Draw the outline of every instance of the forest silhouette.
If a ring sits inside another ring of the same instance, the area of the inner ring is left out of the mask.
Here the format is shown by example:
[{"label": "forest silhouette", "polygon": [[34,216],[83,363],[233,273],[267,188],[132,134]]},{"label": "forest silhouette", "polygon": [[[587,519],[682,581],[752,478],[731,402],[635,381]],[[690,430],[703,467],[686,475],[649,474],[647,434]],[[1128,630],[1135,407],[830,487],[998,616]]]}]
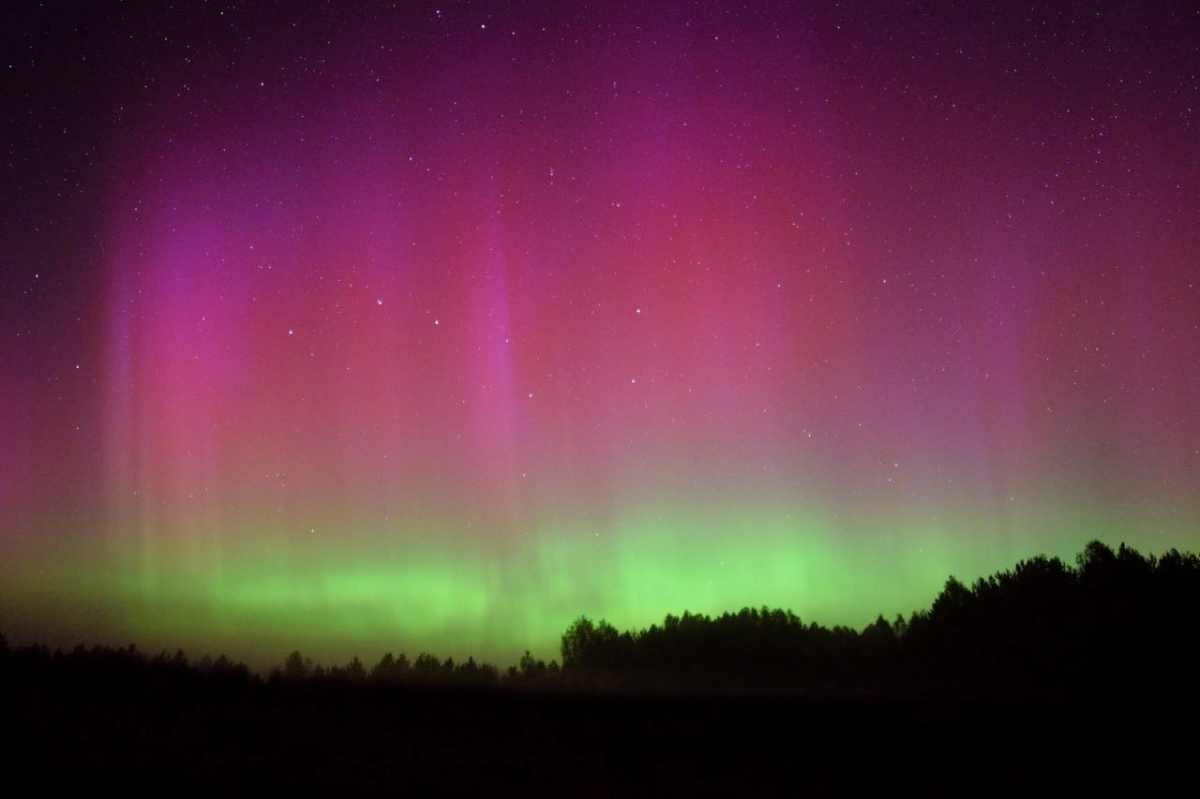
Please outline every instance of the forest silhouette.
[{"label": "forest silhouette", "polygon": [[[727,757],[726,779],[784,779],[778,763],[763,773],[747,765],[793,739],[765,737],[764,730],[804,717],[810,756],[829,744],[815,729],[859,743],[826,752],[834,764],[865,746],[884,759],[919,759],[940,746],[953,763],[977,766],[971,742],[996,752],[1039,739],[1052,748],[1067,739],[1093,745],[1093,756],[1114,743],[1114,730],[1155,729],[1161,708],[1194,708],[1200,695],[1194,673],[1200,646],[1200,557],[1172,550],[1157,557],[1092,541],[1070,566],[1056,558],[1035,557],[968,585],[950,576],[928,609],[889,621],[882,616],[862,630],[803,621],[788,609],[747,608],[713,617],[684,612],[645,629],[621,632],[605,621],[580,617],[563,632],[559,659],[547,663],[528,652],[507,670],[478,661],[388,653],[370,667],[357,657],[343,665],[318,665],[295,650],[265,676],[223,656],[192,661],[182,652],[146,655],[134,645],[53,650],[41,645],[10,647],[0,635],[0,681],[9,718],[29,755],[77,770],[81,761],[103,769],[118,763],[190,769],[212,781],[232,768],[249,773],[290,768],[319,750],[322,757],[296,772],[327,776],[329,789],[393,783],[396,751],[368,767],[360,761],[390,741],[413,754],[402,779],[409,787],[477,789],[518,764],[569,784],[585,759],[623,751],[632,764],[598,782],[616,790],[647,774],[669,770],[679,786],[700,775],[675,773],[705,751]],[[1051,763],[1036,756],[1023,767],[1073,771],[1070,758]],[[657,748],[663,760],[639,761],[640,747]],[[555,762],[524,763],[526,747]],[[945,718],[930,727],[930,707]]]}]

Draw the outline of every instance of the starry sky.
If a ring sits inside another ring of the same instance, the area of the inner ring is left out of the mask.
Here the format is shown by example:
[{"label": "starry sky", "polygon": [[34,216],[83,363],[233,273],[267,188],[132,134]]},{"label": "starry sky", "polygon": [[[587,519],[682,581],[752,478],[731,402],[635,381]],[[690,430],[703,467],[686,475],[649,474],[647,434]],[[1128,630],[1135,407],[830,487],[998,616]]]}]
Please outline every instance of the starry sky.
[{"label": "starry sky", "polygon": [[1200,549],[1200,13],[1187,4],[1063,3],[696,3],[366,2],[191,2],[169,10],[99,1],[74,14],[17,1],[2,29],[0,280],[0,629],[16,642],[124,644],[217,653],[268,666],[296,647],[326,663],[402,650],[513,662],[526,647],[549,660],[565,627],[580,614],[641,628],[668,614],[785,606],[807,621],[855,626],[927,606],[950,573],[969,581],[1038,553],[1071,558],[1093,537],[1150,552]]}]

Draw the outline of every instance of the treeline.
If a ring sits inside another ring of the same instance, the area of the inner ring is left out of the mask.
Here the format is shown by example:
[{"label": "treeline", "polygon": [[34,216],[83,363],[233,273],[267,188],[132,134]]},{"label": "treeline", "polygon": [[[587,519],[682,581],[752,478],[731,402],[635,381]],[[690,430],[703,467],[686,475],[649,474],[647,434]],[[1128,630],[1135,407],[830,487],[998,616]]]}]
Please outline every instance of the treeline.
[{"label": "treeline", "polygon": [[357,656],[344,666],[322,666],[296,651],[288,655],[283,664],[270,672],[267,682],[335,682],[395,684],[400,683],[445,684],[494,686],[503,684],[544,686],[561,684],[561,669],[556,661],[547,662],[536,658],[527,650],[518,663],[503,671],[488,662],[478,662],[472,657],[456,663],[452,656],[442,660],[430,653],[421,653],[411,662],[405,654],[387,653],[370,669]]},{"label": "treeline", "polygon": [[1172,550],[1159,557],[1146,557],[1123,544],[1115,551],[1094,540],[1077,557],[1074,569],[1057,558],[1036,557],[967,586],[951,576],[929,610],[888,621],[881,616],[863,630],[806,623],[789,611],[749,608],[715,617],[685,613],[641,631],[618,632],[612,625],[580,617],[562,637],[563,676],[571,683],[601,687],[801,693],[811,695],[1052,695],[1089,701],[1100,695],[1124,698],[1199,692],[1194,674],[1200,649],[1200,557]]},{"label": "treeline", "polygon": [[563,684],[557,661],[545,662],[527,651],[517,664],[503,671],[488,662],[478,662],[472,657],[456,663],[453,658],[442,659],[425,652],[410,661],[406,655],[387,653],[370,669],[356,655],[347,665],[319,665],[296,650],[286,657],[283,664],[270,670],[264,678],[244,663],[231,661],[225,654],[215,659],[208,655],[192,662],[182,650],[146,655],[133,644],[123,647],[78,645],[69,651],[39,645],[11,648],[0,634],[0,673],[11,679],[18,676],[58,676],[74,679],[143,683],[152,687],[215,685],[378,684],[440,684],[466,686],[547,686]]},{"label": "treeline", "polygon": [[[881,616],[862,630],[804,622],[789,610],[748,608],[714,617],[685,612],[646,629],[622,632],[606,622],[580,617],[562,634],[561,662],[536,659],[529,651],[507,671],[471,658],[458,662],[423,653],[414,658],[388,653],[370,667],[355,657],[346,665],[319,666],[296,650],[266,676],[267,684],[404,684],[623,690],[776,693],[837,696],[1047,694],[1062,696],[1198,694],[1193,672],[1200,649],[1200,557],[1172,550],[1159,557],[1145,556],[1122,544],[1116,551],[1094,540],[1077,556],[1074,568],[1057,558],[1035,557],[968,586],[951,576],[929,609],[889,621]],[[10,677],[46,670],[91,678],[106,676],[157,687],[168,683],[251,685],[264,681],[250,669],[223,656],[190,662],[183,652],[147,656],[135,648],[78,647],[67,653],[36,646],[10,650],[0,635],[0,664]]]}]

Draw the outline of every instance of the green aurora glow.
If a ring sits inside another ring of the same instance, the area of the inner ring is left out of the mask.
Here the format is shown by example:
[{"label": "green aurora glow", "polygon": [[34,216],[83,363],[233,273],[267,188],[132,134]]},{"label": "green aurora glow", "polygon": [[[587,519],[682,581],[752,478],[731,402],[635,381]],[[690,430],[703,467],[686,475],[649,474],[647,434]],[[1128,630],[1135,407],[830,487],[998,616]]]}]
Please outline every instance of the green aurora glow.
[{"label": "green aurora glow", "polygon": [[[317,537],[308,545],[232,547],[220,558],[160,554],[151,560],[119,547],[82,553],[76,548],[41,553],[39,567],[2,570],[4,607],[19,629],[59,629],[56,645],[130,640],[149,650],[184,648],[190,655],[227,653],[263,670],[279,663],[286,652],[298,648],[321,663],[343,663],[355,654],[371,663],[386,651],[486,659],[503,666],[515,662],[526,647],[544,659],[556,658],[560,635],[578,615],[607,619],[621,629],[641,629],[685,610],[713,615],[761,605],[791,609],[807,621],[860,628],[881,613],[889,618],[927,607],[951,573],[969,582],[1035,554],[1056,555],[1068,562],[1093,537],[1116,542],[1130,530],[1126,522],[1064,511],[1053,520],[1054,534],[1030,526],[1024,533],[1003,535],[976,522],[973,533],[985,541],[1006,540],[1003,546],[981,547],[955,531],[972,528],[966,516],[913,530],[914,520],[859,520],[858,549],[848,548],[837,516],[750,504],[724,503],[722,512],[649,505],[628,513],[611,530],[539,529],[501,558],[464,547],[395,545],[380,541],[352,548]],[[71,607],[75,624],[40,624],[39,613],[57,617]],[[923,541],[920,547],[889,546],[888,541]],[[1162,529],[1163,541],[1173,541],[1180,532]],[[1049,552],[1038,542],[1057,542]]]},{"label": "green aurora glow", "polygon": [[1200,548],[1200,259],[1195,16],[1177,4],[1101,4],[1084,16],[1042,3],[1019,15],[965,3],[391,3],[301,1],[277,3],[91,3],[85,15],[27,2],[13,15],[0,124],[0,630],[14,643],[125,645],[228,656],[265,669],[296,649],[321,662],[373,661],[387,651],[514,663],[525,649],[556,659],[560,633],[579,615],[640,629],[671,615],[778,606],[819,625],[862,625],[928,607],[950,574],[968,582],[1041,553],[1070,561],[1092,538],[1150,553]]}]

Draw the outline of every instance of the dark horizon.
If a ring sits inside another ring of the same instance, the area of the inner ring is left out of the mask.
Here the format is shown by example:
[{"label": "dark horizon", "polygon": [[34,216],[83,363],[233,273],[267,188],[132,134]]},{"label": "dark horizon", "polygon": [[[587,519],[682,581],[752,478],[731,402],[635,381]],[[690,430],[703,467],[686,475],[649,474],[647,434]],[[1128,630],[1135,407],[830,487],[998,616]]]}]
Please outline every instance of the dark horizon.
[{"label": "dark horizon", "polygon": [[1188,730],[1200,707],[1193,665],[1200,650],[1200,556],[1172,551],[1156,557],[1092,540],[1071,567],[1056,559],[1035,556],[972,584],[949,578],[929,609],[891,622],[881,618],[863,631],[807,624],[783,609],[748,609],[714,618],[686,613],[635,633],[580,617],[562,634],[562,666],[526,656],[506,673],[473,661],[457,663],[427,655],[323,668],[295,651],[265,681],[227,660],[191,662],[181,653],[150,656],[130,649],[80,648],[66,654],[0,644],[0,697],[14,735],[5,785],[106,785],[228,789],[258,784],[320,792],[378,793],[387,786],[415,788],[419,793],[626,794],[656,786],[683,793],[810,790],[879,796],[902,784],[941,795],[1156,795],[1179,792],[1195,781]]},{"label": "dark horizon", "polygon": [[[1147,692],[1189,694],[1184,673],[1200,644],[1187,630],[1190,609],[1200,605],[1200,557],[1190,552],[1142,553],[1122,542],[1116,549],[1094,539],[1069,563],[1037,554],[995,573],[965,580],[951,574],[928,605],[890,619],[882,613],[861,629],[800,618],[789,609],[749,606],[715,615],[670,612],[647,628],[618,630],[606,620],[578,616],[562,633],[556,655],[542,659],[526,648],[519,661],[507,664],[391,648],[374,660],[357,652],[338,662],[319,662],[297,649],[263,668],[224,653],[188,653],[180,649],[149,650],[134,643],[57,646],[41,641],[11,641],[0,629],[0,653],[60,662],[64,656],[80,665],[152,666],[163,671],[188,671],[205,678],[270,681],[474,686],[691,692],[800,692],[814,697],[891,699],[959,691],[1034,692],[1041,697],[1084,697],[1107,680],[1111,700],[1145,699]],[[1134,675],[1154,674],[1153,687]]]}]

